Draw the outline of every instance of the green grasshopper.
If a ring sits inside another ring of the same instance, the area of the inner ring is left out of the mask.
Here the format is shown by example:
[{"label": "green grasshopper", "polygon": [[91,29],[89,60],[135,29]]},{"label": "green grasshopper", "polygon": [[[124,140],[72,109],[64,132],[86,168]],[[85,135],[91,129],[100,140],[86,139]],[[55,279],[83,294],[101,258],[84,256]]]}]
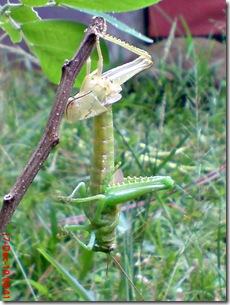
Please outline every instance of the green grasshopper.
[{"label": "green grasshopper", "polygon": [[[81,182],[68,197],[58,196],[57,199],[61,201],[73,203],[83,203],[83,208],[86,215],[90,222],[90,225],[65,225],[62,229],[62,234],[70,234],[84,249],[109,253],[116,248],[116,228],[119,222],[119,210],[118,205],[126,202],[140,196],[160,190],[172,189],[174,182],[169,176],[161,176],[124,178],[123,181],[117,181],[114,165],[114,136],[113,125],[112,104],[121,99],[121,85],[136,74],[152,65],[151,56],[145,51],[130,45],[116,38],[104,33],[101,38],[114,42],[139,55],[139,57],[133,61],[113,69],[102,74],[103,60],[99,42],[99,37],[96,45],[99,59],[98,64],[98,69],[90,74],[90,61],[87,62],[87,75],[84,80],[79,93],[69,99],[65,114],[67,121],[72,123],[76,121],[94,117],[94,144],[92,164],[90,176],[90,184],[89,191],[86,187],[84,182]],[[81,229],[89,232],[91,236],[88,245],[84,244],[72,231],[77,229]]]}]

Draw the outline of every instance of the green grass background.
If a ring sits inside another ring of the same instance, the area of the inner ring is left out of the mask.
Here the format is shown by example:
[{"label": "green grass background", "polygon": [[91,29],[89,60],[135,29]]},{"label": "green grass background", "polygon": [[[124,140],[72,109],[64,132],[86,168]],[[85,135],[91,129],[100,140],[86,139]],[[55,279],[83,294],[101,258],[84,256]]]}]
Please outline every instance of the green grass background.
[{"label": "green grass background", "polygon": [[[167,67],[161,58],[154,65],[155,70],[150,69],[129,81],[124,87],[122,100],[114,105],[115,141],[115,153],[116,163],[122,161],[122,169],[125,176],[156,175],[169,175],[176,181],[173,190],[160,192],[123,205],[123,227],[118,232],[116,256],[143,296],[148,301],[226,301],[226,295],[226,188],[225,182],[226,134],[226,80],[217,76],[215,67],[210,68],[208,61],[201,60],[193,53],[194,66],[189,70],[184,70],[180,64],[176,62]],[[83,300],[60,273],[37,249],[42,249],[48,253],[75,278],[96,301],[131,301],[140,299],[113,262],[109,261],[107,270],[107,256],[102,253],[90,253],[79,247],[77,243],[69,238],[57,239],[58,225],[69,222],[80,223],[84,220],[81,205],[67,206],[54,200],[57,195],[69,195],[79,181],[89,182],[90,159],[92,152],[92,119],[70,125],[63,120],[59,133],[61,142],[52,152],[25,195],[7,228],[11,238],[10,264],[11,268],[11,301],[72,301]],[[18,69],[21,58],[8,61],[6,54],[1,53],[0,102],[0,165],[1,197],[8,193],[37,145],[45,125],[55,93],[55,87],[49,84],[39,71],[32,69],[27,61],[27,70]],[[89,237],[78,231],[79,237],[87,243]]]}]

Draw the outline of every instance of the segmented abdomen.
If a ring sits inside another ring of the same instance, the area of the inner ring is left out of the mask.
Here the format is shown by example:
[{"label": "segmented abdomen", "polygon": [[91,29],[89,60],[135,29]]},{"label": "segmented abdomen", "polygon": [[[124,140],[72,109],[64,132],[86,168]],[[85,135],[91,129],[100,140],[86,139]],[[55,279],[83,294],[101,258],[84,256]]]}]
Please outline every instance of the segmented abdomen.
[{"label": "segmented abdomen", "polygon": [[90,176],[90,189],[91,195],[99,194],[103,192],[103,186],[109,174],[114,171],[114,144],[113,121],[112,110],[110,106],[108,111],[94,118],[94,136],[93,153],[92,166]]},{"label": "segmented abdomen", "polygon": [[[110,174],[114,172],[114,141],[113,124],[112,109],[109,107],[108,111],[94,118],[94,140],[93,151],[92,166],[90,176],[90,191],[91,195],[103,194],[105,189],[109,184],[108,177],[111,177],[110,182],[113,182],[113,178]],[[116,238],[116,230],[119,220],[118,216],[119,210],[118,206],[116,204],[112,206],[104,206],[101,212],[99,219],[95,218],[98,209],[99,201],[95,200],[84,206],[84,210],[86,215],[90,221],[92,226],[92,230],[95,232],[96,236],[94,247],[94,251],[109,252],[115,250]]]}]

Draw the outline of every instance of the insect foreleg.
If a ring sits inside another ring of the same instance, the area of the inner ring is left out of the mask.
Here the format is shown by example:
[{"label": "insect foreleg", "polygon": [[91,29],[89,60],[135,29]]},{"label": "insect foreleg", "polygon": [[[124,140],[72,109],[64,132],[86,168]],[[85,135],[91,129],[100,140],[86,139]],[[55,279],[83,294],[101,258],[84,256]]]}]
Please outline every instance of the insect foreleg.
[{"label": "insect foreleg", "polygon": [[[74,192],[69,196],[68,197],[62,196],[57,196],[57,200],[60,201],[68,202],[73,203],[88,203],[95,200],[99,200],[100,201],[101,199],[102,203],[105,199],[106,198],[105,195],[101,194],[93,196],[86,197],[82,198],[73,198],[71,197]],[[75,191],[77,188],[74,190]]]},{"label": "insect foreleg", "polygon": [[[94,195],[96,196],[91,196],[83,198],[73,198],[74,195],[80,188],[81,194],[82,195],[86,194],[85,193],[85,186],[83,182],[76,187],[71,195],[67,197],[63,196],[57,196],[57,200],[59,201],[63,201],[69,203],[88,203],[94,201],[98,201],[94,203],[95,205],[95,214],[93,218],[93,222],[98,223],[96,222],[100,222],[101,214],[105,206],[106,197],[102,194]],[[85,208],[86,210],[88,209],[86,208]]]},{"label": "insect foreleg", "polygon": [[84,182],[80,182],[77,186],[73,191],[70,196],[66,197],[69,198],[70,198],[70,199],[74,197],[75,194],[79,192],[81,198],[83,198],[87,196],[86,187],[85,183]]},{"label": "insect foreleg", "polygon": [[82,242],[72,231],[72,230],[81,229],[86,230],[84,231],[89,231],[86,226],[72,225],[65,225],[64,228],[61,228],[61,234],[59,233],[58,235],[59,239],[61,235],[68,235],[75,239],[78,243],[81,246],[85,249],[92,251],[90,250],[92,250],[95,243],[95,234],[92,230],[89,243],[87,245]]}]

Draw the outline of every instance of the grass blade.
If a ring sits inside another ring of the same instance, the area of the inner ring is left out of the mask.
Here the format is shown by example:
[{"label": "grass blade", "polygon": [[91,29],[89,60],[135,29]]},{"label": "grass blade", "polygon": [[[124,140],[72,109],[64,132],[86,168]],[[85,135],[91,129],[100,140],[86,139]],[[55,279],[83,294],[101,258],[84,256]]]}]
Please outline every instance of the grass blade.
[{"label": "grass blade", "polygon": [[38,249],[41,254],[59,271],[63,276],[64,278],[70,285],[79,296],[85,301],[95,301],[95,299],[91,296],[89,292],[87,292],[83,286],[61,265],[51,256],[44,250],[42,249]]}]

